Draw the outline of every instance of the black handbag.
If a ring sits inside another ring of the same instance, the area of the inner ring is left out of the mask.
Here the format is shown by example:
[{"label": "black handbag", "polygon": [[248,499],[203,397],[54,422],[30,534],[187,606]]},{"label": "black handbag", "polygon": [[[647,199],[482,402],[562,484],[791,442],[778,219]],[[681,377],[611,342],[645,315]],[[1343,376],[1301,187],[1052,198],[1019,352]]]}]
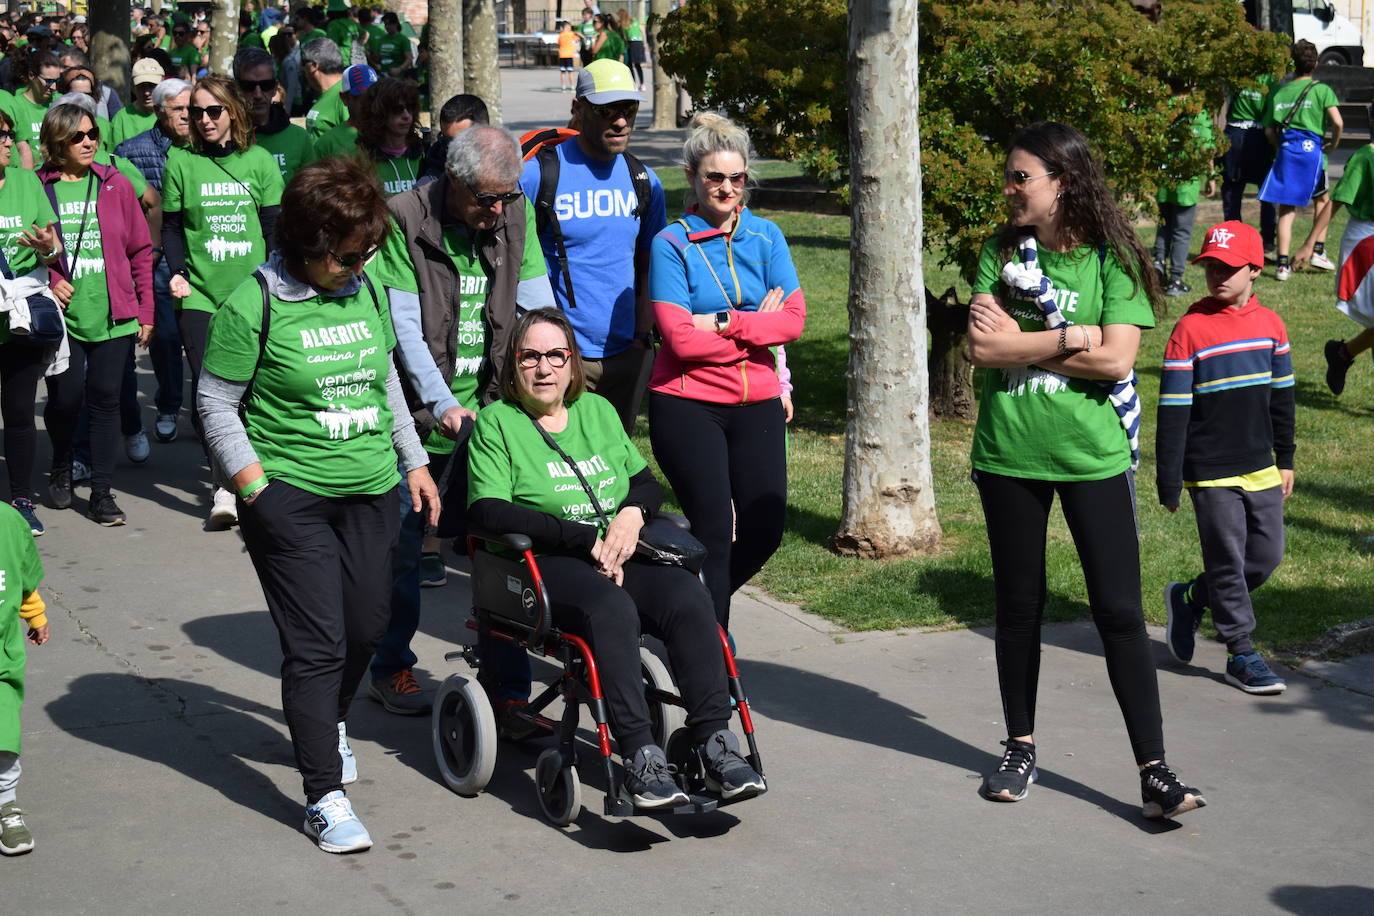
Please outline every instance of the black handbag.
[{"label": "black handbag", "polygon": [[[647,518],[640,532],[634,556],[643,561],[657,565],[681,567],[699,575],[707,554],[706,547],[683,527],[666,517]],[[531,421],[546,442],[575,474],[603,525],[609,526],[609,520],[601,509],[599,501],[576,462],[570,458],[534,417],[530,416]]]},{"label": "black handbag", "polygon": [[[35,346],[50,346],[61,341],[65,332],[65,328],[57,303],[50,297],[40,294],[34,294],[26,298],[30,315],[30,325],[27,333],[23,333],[11,327],[12,339],[26,342]],[[7,279],[14,280],[13,275],[4,252],[0,249],[0,273]]]}]

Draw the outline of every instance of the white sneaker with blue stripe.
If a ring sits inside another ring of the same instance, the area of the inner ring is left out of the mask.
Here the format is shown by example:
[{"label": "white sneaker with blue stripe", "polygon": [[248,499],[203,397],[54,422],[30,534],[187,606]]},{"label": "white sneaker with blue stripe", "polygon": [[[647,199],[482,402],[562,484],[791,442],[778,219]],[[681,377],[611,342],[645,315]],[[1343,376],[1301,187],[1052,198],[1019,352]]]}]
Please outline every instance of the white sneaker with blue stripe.
[{"label": "white sneaker with blue stripe", "polygon": [[348,785],[356,782],[358,778],[357,765],[356,759],[349,744],[346,732],[346,723],[340,721],[337,726],[339,735],[338,749],[342,763],[342,771],[341,784]]},{"label": "white sneaker with blue stripe", "polygon": [[371,837],[353,811],[350,801],[341,789],[324,795],[316,804],[307,806],[304,831],[315,840],[322,851],[333,853],[345,853],[369,850],[373,844]]}]

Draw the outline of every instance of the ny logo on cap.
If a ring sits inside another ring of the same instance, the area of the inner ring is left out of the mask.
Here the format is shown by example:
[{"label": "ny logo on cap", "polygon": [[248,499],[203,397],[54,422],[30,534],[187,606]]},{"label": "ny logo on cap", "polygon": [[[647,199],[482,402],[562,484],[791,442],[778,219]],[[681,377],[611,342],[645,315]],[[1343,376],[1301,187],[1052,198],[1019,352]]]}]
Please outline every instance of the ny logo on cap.
[{"label": "ny logo on cap", "polygon": [[1229,248],[1228,241],[1235,236],[1235,233],[1222,227],[1216,227],[1211,233],[1208,244],[1225,249]]}]

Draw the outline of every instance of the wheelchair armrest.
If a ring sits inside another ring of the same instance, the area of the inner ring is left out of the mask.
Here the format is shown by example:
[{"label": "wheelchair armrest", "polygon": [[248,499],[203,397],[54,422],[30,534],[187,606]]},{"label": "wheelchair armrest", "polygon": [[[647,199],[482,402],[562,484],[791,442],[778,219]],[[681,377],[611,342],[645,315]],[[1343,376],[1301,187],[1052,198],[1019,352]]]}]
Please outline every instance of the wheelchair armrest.
[{"label": "wheelchair armrest", "polygon": [[656,513],[656,517],[665,519],[684,531],[691,531],[691,526],[690,521],[684,516],[674,513],[661,511]]},{"label": "wheelchair armrest", "polygon": [[516,533],[507,533],[500,536],[500,541],[508,547],[518,551],[522,552],[532,549],[532,540],[528,535]]}]

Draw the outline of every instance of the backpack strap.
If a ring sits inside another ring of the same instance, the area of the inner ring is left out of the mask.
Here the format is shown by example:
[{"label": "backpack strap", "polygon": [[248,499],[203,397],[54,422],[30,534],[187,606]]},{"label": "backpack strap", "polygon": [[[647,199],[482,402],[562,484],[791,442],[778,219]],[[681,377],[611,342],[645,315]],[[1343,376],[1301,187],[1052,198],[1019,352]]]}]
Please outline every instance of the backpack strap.
[{"label": "backpack strap", "polygon": [[560,164],[556,149],[550,145],[540,150],[536,158],[540,171],[540,183],[535,202],[537,232],[542,236],[547,230],[553,242],[569,308],[576,308],[569,264],[560,225],[554,206],[554,198],[558,183]]},{"label": "backpack strap", "polygon": [[627,151],[622,154],[630,173],[637,200],[637,207],[632,215],[643,223],[649,209],[651,194],[651,186],[648,175],[648,171],[641,161]]}]

